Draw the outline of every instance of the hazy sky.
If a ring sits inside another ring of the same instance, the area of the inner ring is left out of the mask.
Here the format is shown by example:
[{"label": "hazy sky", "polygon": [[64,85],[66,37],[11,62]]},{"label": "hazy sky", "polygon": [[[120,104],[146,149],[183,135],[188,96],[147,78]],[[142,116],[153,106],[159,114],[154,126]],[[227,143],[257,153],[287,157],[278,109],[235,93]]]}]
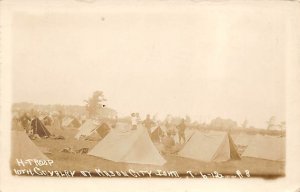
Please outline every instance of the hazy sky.
[{"label": "hazy sky", "polygon": [[24,101],[45,104],[73,104],[84,105],[83,100],[91,96],[94,90],[102,90],[107,98],[107,106],[116,109],[120,115],[127,115],[134,111],[142,114],[151,113],[163,117],[167,114],[180,115],[190,115],[193,120],[207,121],[218,116],[235,120],[240,124],[246,118],[250,125],[266,128],[266,122],[271,115],[277,116],[278,120],[283,120],[285,111],[285,19],[281,14],[270,9],[266,10],[256,9],[216,9],[212,8],[199,11],[159,12],[146,11],[142,13],[128,12],[77,14],[68,13],[60,14],[48,13],[31,15],[27,14],[16,15],[13,27],[14,34],[13,59],[13,96],[14,102]]}]

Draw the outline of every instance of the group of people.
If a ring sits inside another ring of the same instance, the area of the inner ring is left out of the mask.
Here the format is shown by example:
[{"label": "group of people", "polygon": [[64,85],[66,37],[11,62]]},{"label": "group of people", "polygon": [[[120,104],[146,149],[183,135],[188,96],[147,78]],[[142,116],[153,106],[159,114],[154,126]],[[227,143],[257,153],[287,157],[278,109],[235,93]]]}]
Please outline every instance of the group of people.
[{"label": "group of people", "polygon": [[141,117],[140,119],[139,113],[132,113],[131,116],[131,126],[132,130],[133,130],[137,129],[138,125],[139,124],[140,124],[144,125],[147,130],[150,133],[151,132],[151,128],[157,124],[151,119],[149,114],[147,115],[145,120],[141,121]]},{"label": "group of people", "polygon": [[13,116],[13,129],[20,130],[25,130],[28,135],[36,134],[34,133],[37,132],[35,127],[36,122],[42,122],[44,126],[45,125],[53,125],[51,126],[58,128],[56,129],[60,129],[62,124],[63,114],[60,112],[57,113],[50,116],[48,113],[45,113],[41,114],[40,112],[34,111],[30,111],[32,112],[23,112],[15,113]]},{"label": "group of people", "polygon": [[185,131],[187,127],[186,122],[185,124],[185,119],[182,119],[180,123],[178,125],[174,125],[173,121],[172,123],[172,119],[169,115],[166,119],[164,123],[158,123],[151,119],[149,113],[146,117],[142,122],[138,113],[132,113],[131,116],[131,126],[132,130],[133,130],[137,129],[138,125],[138,124],[142,124],[147,130],[150,136],[151,134],[151,129],[155,126],[159,127],[164,126],[166,128],[163,132],[161,128],[160,127],[159,138],[160,136],[160,141],[163,146],[163,153],[172,153],[176,152],[176,143],[174,138],[176,135],[176,132],[178,136],[178,140],[179,144],[183,144],[186,142]]}]

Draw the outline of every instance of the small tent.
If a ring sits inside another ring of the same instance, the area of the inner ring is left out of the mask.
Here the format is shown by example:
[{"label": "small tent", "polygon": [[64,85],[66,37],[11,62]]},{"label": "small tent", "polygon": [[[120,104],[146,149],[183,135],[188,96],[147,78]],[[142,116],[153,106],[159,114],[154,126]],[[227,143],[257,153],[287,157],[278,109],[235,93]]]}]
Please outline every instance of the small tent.
[{"label": "small tent", "polygon": [[101,136],[102,137],[106,136],[106,135],[110,130],[110,126],[109,128],[108,124],[102,122],[91,120],[93,119],[88,119],[82,124],[78,132],[75,136],[76,139],[78,139],[82,136],[89,136],[95,133]]},{"label": "small tent", "polygon": [[166,161],[160,154],[152,142],[146,128],[140,127],[135,130],[121,131],[118,129],[114,129],[102,140],[87,154],[116,162],[133,163],[142,164],[163,165]]},{"label": "small tent", "polygon": [[152,127],[150,133],[151,140],[154,142],[160,142],[160,139],[165,133],[160,126],[154,126],[156,127]]},{"label": "small tent", "polygon": [[232,139],[228,133],[222,132],[216,132],[202,133],[197,130],[187,142],[183,148],[178,154],[178,155],[182,157],[189,158],[206,162],[219,162],[226,161],[232,159],[240,159],[239,155],[236,150],[235,146]]},{"label": "small tent", "polygon": [[51,116],[48,115],[43,118],[44,125],[49,126],[51,126],[53,122],[53,120]]},{"label": "small tent", "polygon": [[238,152],[240,153],[238,154],[243,154],[243,153],[248,146],[249,144],[255,136],[253,135],[248,134],[244,133],[241,133],[237,135],[233,138],[235,144],[236,144]]},{"label": "small tent", "polygon": [[248,134],[244,133],[240,133],[242,134],[237,135],[234,139],[235,144],[238,146],[248,146],[251,141],[255,136],[253,135]]},{"label": "small tent", "polygon": [[77,128],[79,128],[81,125],[80,121],[76,118],[74,118],[71,123],[72,125],[72,127]]},{"label": "small tent", "polygon": [[33,134],[38,134],[40,138],[41,137],[50,137],[51,135],[51,134],[47,129],[39,118],[36,118],[31,121],[31,125],[33,132]]},{"label": "small tent", "polygon": [[67,117],[65,117],[62,121],[62,127],[67,128],[78,128],[82,125],[81,124],[77,118]]},{"label": "small tent", "polygon": [[69,117],[64,117],[62,121],[62,127],[67,127],[71,126],[71,124],[73,120],[73,118]]},{"label": "small tent", "polygon": [[48,160],[48,157],[45,156],[33,142],[32,142],[24,131],[12,131],[12,153],[11,158],[14,163],[16,159],[24,159],[22,160],[31,159],[35,159]]},{"label": "small tent", "polygon": [[251,141],[246,149],[242,155],[242,157],[249,157],[263,159],[275,161],[284,161],[285,159],[285,138],[283,137],[264,136],[260,135],[256,135]]},{"label": "small tent", "polygon": [[106,123],[102,123],[96,130],[96,131],[98,134],[99,135],[103,138],[110,132],[110,128],[108,124]]}]

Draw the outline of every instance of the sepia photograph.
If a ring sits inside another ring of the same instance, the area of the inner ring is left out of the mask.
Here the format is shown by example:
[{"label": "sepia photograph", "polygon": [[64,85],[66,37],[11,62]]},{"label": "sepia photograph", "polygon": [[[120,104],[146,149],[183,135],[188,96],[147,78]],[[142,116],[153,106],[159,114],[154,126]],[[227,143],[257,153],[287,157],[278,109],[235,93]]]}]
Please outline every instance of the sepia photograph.
[{"label": "sepia photograph", "polygon": [[131,180],[147,179],[163,181],[185,179],[201,181],[205,180],[228,179],[232,182],[243,180],[261,179],[273,182],[287,178],[287,153],[289,146],[286,138],[295,124],[288,122],[289,74],[292,70],[289,66],[291,52],[298,56],[292,40],[300,26],[291,25],[296,21],[290,19],[298,6],[283,2],[263,3],[250,1],[245,4],[241,1],[207,2],[179,1],[173,4],[169,1],[146,3],[139,1],[129,4],[107,4],[102,1],[74,1],[68,10],[63,3],[50,2],[25,4],[15,0],[15,4],[6,4],[5,8],[21,6],[10,13],[10,25],[2,20],[1,27],[9,28],[9,68],[2,67],[1,73],[9,73],[10,84],[8,89],[9,102],[4,105],[10,113],[2,130],[9,135],[8,161],[10,177],[30,180],[38,178],[71,178],[75,179],[92,178],[100,181],[115,178]]}]

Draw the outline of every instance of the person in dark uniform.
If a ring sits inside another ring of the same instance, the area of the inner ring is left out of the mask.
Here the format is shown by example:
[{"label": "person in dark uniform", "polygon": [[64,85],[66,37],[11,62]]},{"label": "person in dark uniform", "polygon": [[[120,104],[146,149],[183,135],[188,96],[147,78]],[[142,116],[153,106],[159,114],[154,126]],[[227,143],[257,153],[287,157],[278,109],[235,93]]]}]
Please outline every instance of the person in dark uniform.
[{"label": "person in dark uniform", "polygon": [[155,125],[155,124],[151,119],[149,114],[147,114],[147,116],[145,120],[144,119],[143,124],[146,128],[149,134],[151,133],[151,127]]}]

